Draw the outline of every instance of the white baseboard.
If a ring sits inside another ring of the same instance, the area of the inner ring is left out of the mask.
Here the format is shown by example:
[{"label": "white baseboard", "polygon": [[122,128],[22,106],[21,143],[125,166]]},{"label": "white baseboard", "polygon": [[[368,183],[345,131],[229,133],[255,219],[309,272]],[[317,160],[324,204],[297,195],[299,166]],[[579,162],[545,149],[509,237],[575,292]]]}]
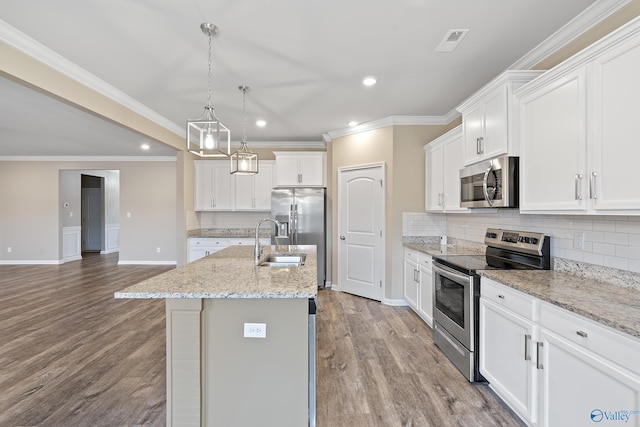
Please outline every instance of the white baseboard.
[{"label": "white baseboard", "polygon": [[404,306],[408,306],[409,304],[403,299],[392,299],[384,298],[382,302],[384,305],[393,306],[399,306],[397,307]]},{"label": "white baseboard", "polygon": [[115,249],[108,250],[104,250],[100,251],[101,256],[102,255],[106,255],[107,254],[119,252],[119,248],[115,248]]},{"label": "white baseboard", "polygon": [[59,265],[64,263],[64,260],[0,260],[0,265]]},{"label": "white baseboard", "polygon": [[65,263],[73,261],[80,260],[82,259],[82,255],[73,255],[75,256],[71,256],[65,257],[62,263]]}]

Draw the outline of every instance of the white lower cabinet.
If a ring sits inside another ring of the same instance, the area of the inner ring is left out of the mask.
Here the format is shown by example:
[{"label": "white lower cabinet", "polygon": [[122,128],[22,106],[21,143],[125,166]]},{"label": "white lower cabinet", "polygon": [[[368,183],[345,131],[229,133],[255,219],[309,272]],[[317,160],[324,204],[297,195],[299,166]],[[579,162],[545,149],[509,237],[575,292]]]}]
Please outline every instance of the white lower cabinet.
[{"label": "white lower cabinet", "polygon": [[502,306],[483,296],[480,302],[480,347],[482,351],[480,359],[480,371],[490,384],[491,388],[527,423],[533,424],[535,420],[534,403],[534,383],[535,365],[531,356],[535,326],[533,322],[522,317],[509,310],[510,302],[508,297],[501,293],[506,300]]},{"label": "white lower cabinet", "polygon": [[[255,245],[255,238],[224,238],[187,238],[187,262],[189,263],[217,252],[229,246],[242,245]],[[270,238],[264,237],[259,239],[262,245],[270,245]]]},{"label": "white lower cabinet", "polygon": [[430,326],[432,326],[433,320],[433,289],[431,264],[432,260],[431,256],[405,247],[404,272],[404,298],[412,309]]},{"label": "white lower cabinet", "polygon": [[601,422],[623,422],[627,425],[640,427],[640,340],[485,278],[482,277],[480,309],[480,370],[498,396],[528,425],[550,427],[597,425]]},{"label": "white lower cabinet", "polygon": [[418,273],[417,259],[418,253],[416,251],[405,248],[404,269],[404,298],[413,310],[417,309],[418,301],[418,288],[419,284],[418,279],[419,271]]},{"label": "white lower cabinet", "polygon": [[[633,426],[640,426],[640,341],[549,304],[541,302],[540,313],[540,333],[537,344],[537,361],[539,380],[539,425],[553,427],[576,425],[590,425],[600,423],[607,425],[622,423]],[[626,421],[626,416],[635,411]]]}]

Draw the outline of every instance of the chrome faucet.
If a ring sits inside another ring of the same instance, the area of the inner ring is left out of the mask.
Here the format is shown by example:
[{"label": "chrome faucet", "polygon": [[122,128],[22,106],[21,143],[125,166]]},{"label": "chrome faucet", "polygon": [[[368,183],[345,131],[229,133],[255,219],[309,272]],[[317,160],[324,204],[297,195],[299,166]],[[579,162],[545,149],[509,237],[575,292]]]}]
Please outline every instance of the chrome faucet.
[{"label": "chrome faucet", "polygon": [[259,229],[261,225],[265,222],[269,221],[274,223],[278,227],[282,226],[280,222],[274,219],[270,218],[264,218],[257,223],[255,230],[255,245],[254,252],[255,264],[258,265],[262,254],[262,248],[260,244],[259,237]]}]

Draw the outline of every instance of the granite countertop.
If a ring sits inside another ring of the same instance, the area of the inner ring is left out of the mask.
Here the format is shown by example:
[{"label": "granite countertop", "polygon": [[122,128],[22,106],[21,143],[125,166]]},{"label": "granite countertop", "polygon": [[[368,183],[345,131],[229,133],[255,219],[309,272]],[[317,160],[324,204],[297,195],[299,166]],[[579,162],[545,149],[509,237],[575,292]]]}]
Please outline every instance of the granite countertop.
[{"label": "granite countertop", "polygon": [[170,299],[197,298],[316,298],[317,292],[316,247],[307,245],[289,246],[284,245],[272,246],[264,246],[263,257],[272,252],[283,253],[307,253],[304,266],[290,268],[280,267],[259,267],[254,264],[254,246],[246,246],[232,246],[206,257],[146,280],[115,293],[115,298],[166,298]]},{"label": "granite countertop", "polygon": [[623,287],[567,273],[550,270],[543,271],[527,270],[484,270],[478,272],[481,276],[489,278],[542,300],[634,336],[640,339],[640,291],[636,289]]},{"label": "granite countertop", "polygon": [[484,255],[485,251],[477,248],[455,245],[441,245],[438,243],[402,243],[406,247],[432,256],[445,255]]},{"label": "granite countertop", "polygon": [[[205,228],[201,229],[195,229],[187,231],[187,238],[255,238],[255,228],[232,228],[226,229],[216,228],[208,229]],[[259,237],[264,238],[270,238],[271,234],[269,227],[264,227],[259,230]]]}]

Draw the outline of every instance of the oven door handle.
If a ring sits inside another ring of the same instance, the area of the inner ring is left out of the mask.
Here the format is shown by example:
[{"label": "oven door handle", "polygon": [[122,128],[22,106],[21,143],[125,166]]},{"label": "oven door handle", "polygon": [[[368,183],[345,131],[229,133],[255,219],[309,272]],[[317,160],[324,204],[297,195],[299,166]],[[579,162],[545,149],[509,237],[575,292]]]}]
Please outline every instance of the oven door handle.
[{"label": "oven door handle", "polygon": [[463,273],[461,273],[448,267],[439,264],[433,263],[432,268],[435,272],[456,282],[459,283],[461,282],[465,284],[469,282],[469,276]]}]

